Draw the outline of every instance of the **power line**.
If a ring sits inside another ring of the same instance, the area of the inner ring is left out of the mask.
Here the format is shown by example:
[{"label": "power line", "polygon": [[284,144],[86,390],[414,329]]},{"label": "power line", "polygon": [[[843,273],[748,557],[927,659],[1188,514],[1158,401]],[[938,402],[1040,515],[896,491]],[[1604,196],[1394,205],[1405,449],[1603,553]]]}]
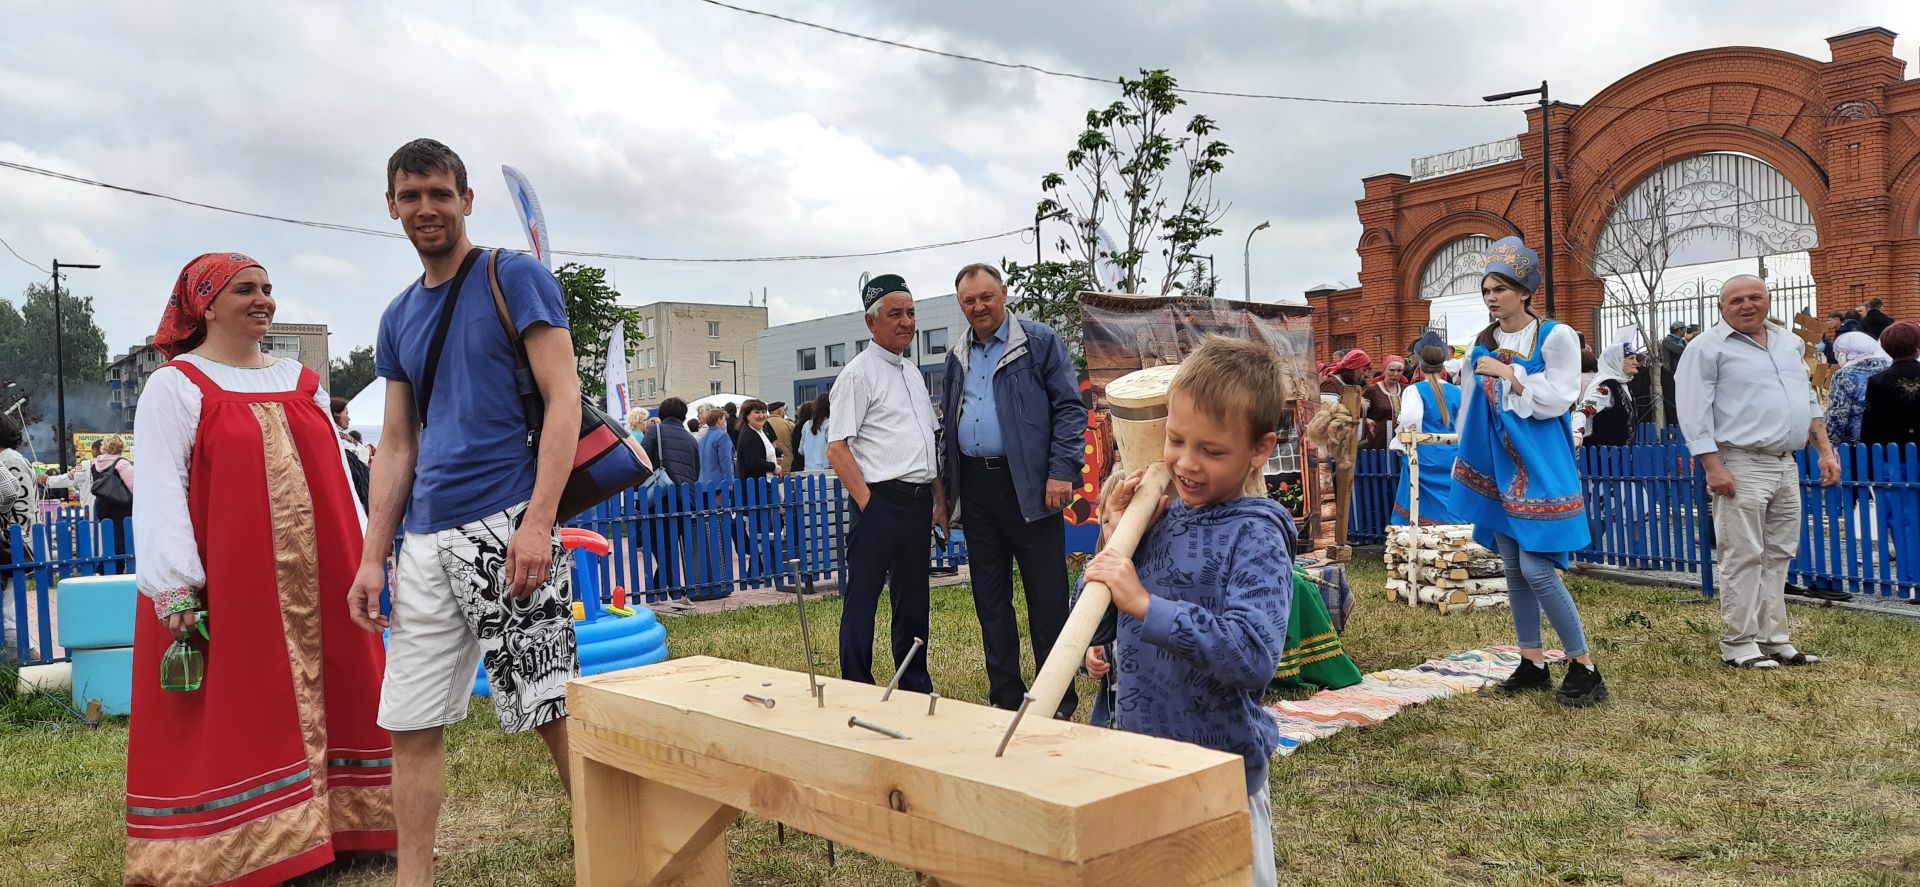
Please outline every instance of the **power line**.
[{"label": "power line", "polygon": [[330,230],[389,238],[403,238],[401,234],[353,226],[297,219],[225,207],[135,188],[107,183],[59,172],[7,161],[0,161],[0,167],[85,185],[158,199],[203,209],[247,217]]},{"label": "power line", "polygon": [[[955,60],[1014,70],[1023,70],[1048,76],[1116,86],[1118,78],[1054,70],[1032,64],[1001,61],[931,48],[855,32],[773,13],[734,5],[716,0],[698,0],[709,5],[749,15],[771,19],[848,38]],[[1312,103],[1409,107],[1480,108],[1526,106],[1533,103],[1460,103],[1364,100],[1278,94],[1207,90],[1188,87],[1176,87],[1175,91],[1188,94]]]},{"label": "power line", "polygon": [[[739,6],[717,0],[697,0],[708,5],[825,32],[852,39],[959,61],[1013,70],[1022,70],[1053,77],[1111,85],[1118,84],[1118,78],[1055,70],[1032,64],[991,59],[922,46],[856,32],[769,12]],[[1448,102],[1373,100],[1175,87],[1173,91],[1193,95],[1341,105],[1396,107],[1463,108],[1536,107],[1538,102]],[[1844,113],[1748,110],[1741,113],[1749,117],[1844,119],[1855,115]],[[1588,103],[1568,103],[1580,108],[1595,108],[1630,112],[1667,111],[1671,109],[1646,105],[1619,105]],[[1920,112],[1882,112],[1883,117],[1920,117]],[[1711,111],[1685,112],[1678,113],[1715,114]]]},{"label": "power line", "polygon": [[0,238],[0,246],[3,246],[17,259],[43,274],[51,274],[48,270],[36,265],[22,256],[16,251],[2,238]]},{"label": "power line", "polygon": [[[1032,229],[1029,225],[1000,232],[969,238],[868,252],[741,257],[665,257],[603,252],[552,250],[554,255],[647,262],[704,263],[754,263],[829,260],[885,256],[924,251],[991,240],[1024,233]],[[0,161],[0,167],[74,183],[163,200],[188,206],[246,217],[341,232],[403,240],[403,234],[356,226],[306,220],[209,204],[142,189],[108,183],[60,172],[8,161]],[[23,262],[28,261],[14,253]]]}]

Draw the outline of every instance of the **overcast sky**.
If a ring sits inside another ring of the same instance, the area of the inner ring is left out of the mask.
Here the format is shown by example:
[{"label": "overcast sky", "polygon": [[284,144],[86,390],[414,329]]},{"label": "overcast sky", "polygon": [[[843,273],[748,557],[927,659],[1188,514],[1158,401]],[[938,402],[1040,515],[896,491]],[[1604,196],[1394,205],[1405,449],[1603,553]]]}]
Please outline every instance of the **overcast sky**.
[{"label": "overcast sky", "polygon": [[[498,168],[511,163],[529,176],[545,205],[555,248],[648,255],[710,257],[857,252],[976,237],[1029,223],[1042,174],[1058,169],[1087,109],[1113,100],[1117,88],[965,63],[861,42],[688,0],[629,3],[179,3],[0,0],[0,159],[245,210],[398,232],[382,201],[384,160],[408,138],[434,136],[464,156],[477,197],[469,231],[477,244],[525,247]],[[1635,69],[1686,50],[1745,43],[1828,59],[1825,37],[1871,23],[1902,33],[1896,52],[1911,65],[1920,33],[1920,2],[1484,3],[1450,2],[839,2],[737,0],[737,4],[944,50],[1105,76],[1167,66],[1188,87],[1382,100],[1458,102],[1551,79],[1555,98],[1578,103]],[[31,262],[101,262],[103,270],[72,272],[72,287],[93,297],[116,354],[152,333],[178,268],[202,251],[241,250],[264,262],[275,282],[280,321],[328,323],[335,355],[372,342],[380,309],[421,270],[406,242],[242,218],[0,169],[0,237]],[[1226,295],[1242,292],[1240,245],[1253,224],[1272,221],[1251,246],[1255,299],[1293,299],[1318,282],[1354,283],[1361,176],[1408,169],[1410,158],[1508,137],[1525,128],[1518,108],[1401,109],[1192,96],[1234,150],[1216,189],[1232,206],[1213,244]],[[948,292],[953,271],[967,262],[1032,257],[1033,244],[1018,237],[881,259],[713,265],[604,261],[628,304],[670,300],[740,303],[766,287],[775,324],[854,309],[860,273],[902,273],[921,295]],[[0,250],[0,299],[46,277]]]}]

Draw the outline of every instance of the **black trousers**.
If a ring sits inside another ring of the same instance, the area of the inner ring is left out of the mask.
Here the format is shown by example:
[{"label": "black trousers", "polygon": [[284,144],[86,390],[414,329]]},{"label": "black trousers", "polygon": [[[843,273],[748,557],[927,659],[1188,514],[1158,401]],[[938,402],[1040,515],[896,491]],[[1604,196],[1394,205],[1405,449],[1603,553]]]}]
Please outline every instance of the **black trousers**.
[{"label": "black trousers", "polygon": [[[844,679],[872,684],[875,619],[882,586],[889,588],[891,607],[891,660],[897,664],[912,649],[914,638],[929,639],[929,568],[931,553],[932,500],[930,487],[922,487],[913,495],[889,485],[873,485],[865,510],[849,502],[850,519],[842,593],[844,608],[839,631],[839,669]],[[900,688],[923,693],[934,690],[926,663],[927,651],[925,647],[904,665]]]},{"label": "black trousers", "polygon": [[127,553],[129,536],[127,525],[132,513],[131,503],[120,507],[97,499],[94,508],[95,520],[108,522],[107,526],[101,528],[103,537],[111,535],[115,554],[123,555]]},{"label": "black trousers", "polygon": [[[1029,523],[1022,514],[1010,473],[1002,462],[996,469],[962,456],[960,467],[961,513],[965,529],[973,596],[982,631],[991,704],[1002,709],[1017,709],[1028,688],[1022,677],[1019,625],[1013,602],[1013,572],[1016,561],[1023,581],[1036,668],[1043,664],[1064,626],[1069,612],[1063,514],[1055,513]],[[1061,718],[1071,718],[1079,702],[1071,683],[1056,713]]]}]

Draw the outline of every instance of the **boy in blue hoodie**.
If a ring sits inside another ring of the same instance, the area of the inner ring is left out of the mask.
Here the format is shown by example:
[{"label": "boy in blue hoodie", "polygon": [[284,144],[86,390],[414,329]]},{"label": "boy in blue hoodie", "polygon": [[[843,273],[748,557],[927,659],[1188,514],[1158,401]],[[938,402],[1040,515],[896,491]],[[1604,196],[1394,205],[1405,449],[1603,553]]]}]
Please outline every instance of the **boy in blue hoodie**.
[{"label": "boy in blue hoodie", "polygon": [[[1284,646],[1292,591],[1291,553],[1296,530],[1287,509],[1272,500],[1244,495],[1249,477],[1263,469],[1273,448],[1285,403],[1278,356],[1260,343],[1213,337],[1182,364],[1170,387],[1162,460],[1171,478],[1171,494],[1131,560],[1105,547],[1086,567],[1086,580],[1106,582],[1119,615],[1114,626],[1115,664],[1104,661],[1097,640],[1084,660],[1089,674],[1098,678],[1117,665],[1115,727],[1243,755],[1252,823],[1255,885],[1273,885],[1277,879],[1267,765],[1279,741],[1276,723],[1261,705],[1261,693],[1274,675]],[[1140,483],[1139,471],[1117,483],[1104,501],[1103,516],[1121,514]]]}]

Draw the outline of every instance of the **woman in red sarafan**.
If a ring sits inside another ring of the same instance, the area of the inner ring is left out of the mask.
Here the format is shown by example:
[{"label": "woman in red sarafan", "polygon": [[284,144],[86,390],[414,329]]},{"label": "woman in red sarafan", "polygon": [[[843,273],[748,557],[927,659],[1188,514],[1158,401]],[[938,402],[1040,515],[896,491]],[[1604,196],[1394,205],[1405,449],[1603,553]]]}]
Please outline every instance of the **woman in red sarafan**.
[{"label": "woman in red sarafan", "polygon": [[[384,656],[378,637],[356,629],[346,611],[345,593],[359,560],[363,521],[316,373],[297,362],[260,351],[275,310],[266,270],[244,254],[216,253],[199,256],[182,270],[153,343],[170,360],[148,378],[135,416],[142,457],[134,517],[139,587],[154,609],[137,615],[127,787],[126,884],[262,885],[278,883],[325,866],[340,852],[389,850],[396,847],[391,799],[391,739],[374,723]],[[162,690],[159,671],[163,653],[180,636],[203,648],[206,674],[198,691]],[[194,627],[206,618],[207,639]]]}]

